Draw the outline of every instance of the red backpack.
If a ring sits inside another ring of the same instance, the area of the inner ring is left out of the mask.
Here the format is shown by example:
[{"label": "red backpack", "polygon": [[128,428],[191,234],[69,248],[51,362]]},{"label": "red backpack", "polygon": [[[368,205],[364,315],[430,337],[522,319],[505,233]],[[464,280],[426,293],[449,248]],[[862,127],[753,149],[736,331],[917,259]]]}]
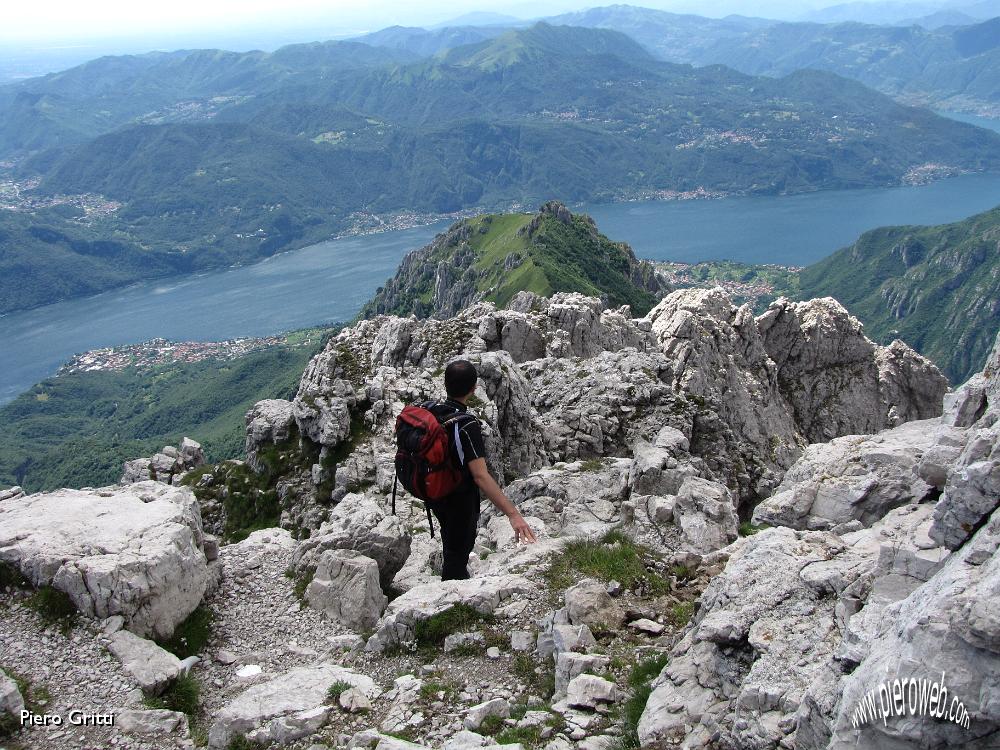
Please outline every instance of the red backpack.
[{"label": "red backpack", "polygon": [[[456,490],[465,478],[461,456],[457,460],[451,448],[450,429],[454,429],[455,444],[460,452],[461,447],[459,432],[463,424],[477,418],[462,411],[442,421],[429,409],[436,402],[428,402],[419,405],[407,405],[396,419],[395,430],[397,449],[395,460],[396,478],[410,494],[426,502],[443,499]],[[396,486],[394,482],[392,501],[392,511],[395,515]],[[428,521],[431,513],[428,507]],[[433,523],[430,530],[433,537]]]}]

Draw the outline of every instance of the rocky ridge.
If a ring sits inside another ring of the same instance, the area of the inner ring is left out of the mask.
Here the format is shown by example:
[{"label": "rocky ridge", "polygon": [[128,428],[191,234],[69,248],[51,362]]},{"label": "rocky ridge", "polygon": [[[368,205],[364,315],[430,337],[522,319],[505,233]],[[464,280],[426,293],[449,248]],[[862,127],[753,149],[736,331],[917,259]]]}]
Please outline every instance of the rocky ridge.
[{"label": "rocky ridge", "polygon": [[[247,414],[247,461],[161,480],[79,493],[71,502],[97,503],[122,493],[169,493],[183,507],[200,507],[227,538],[220,548],[191,516],[191,560],[204,567],[206,584],[198,599],[216,621],[192,659],[157,657],[168,678],[139,673],[125,655],[94,672],[120,675],[113,690],[82,679],[71,698],[118,709],[132,730],[91,730],[55,739],[145,748],[139,728],[166,730],[167,743],[225,748],[242,739],[291,747],[465,748],[488,747],[607,750],[615,743],[823,747],[837,738],[848,689],[838,682],[878,671],[878,654],[902,651],[891,617],[922,623],[928,612],[899,610],[904,601],[960,559],[978,560],[977,587],[995,583],[987,545],[969,546],[988,531],[992,424],[996,367],[950,398],[940,417],[946,382],[932,365],[900,343],[879,348],[834,301],[778,302],[758,318],[715,289],[672,292],[641,319],[578,294],[516,295],[505,309],[481,302],[446,320],[380,316],[345,329],[309,364],[293,401],[261,401]],[[404,495],[392,516],[392,421],[405,402],[441,395],[443,366],[459,354],[476,362],[482,377],[471,406],[484,422],[494,471],[541,539],[535,546],[516,546],[505,518],[485,510],[466,582],[437,582],[441,555],[420,507]],[[140,637],[169,631],[169,626],[91,613],[69,629],[71,642],[160,648]],[[55,644],[47,659],[68,658],[67,645],[33,612],[30,593],[9,585],[4,591],[3,643],[46,637]],[[186,673],[201,683],[201,706],[183,726],[141,704],[162,690],[167,697]],[[633,694],[631,666],[664,663],[641,719],[630,725],[616,709]],[[992,647],[991,615],[970,598],[968,641]],[[0,501],[0,529],[26,524],[14,509],[53,502],[48,494]],[[7,565],[30,573],[36,554],[12,540],[0,552]],[[968,578],[961,567],[953,583],[936,583],[931,608],[953,601]],[[754,509],[775,528],[740,538],[738,522]],[[604,568],[579,568],[581,552],[616,561],[619,581]],[[31,681],[49,681],[42,658],[25,659]],[[20,732],[25,747],[47,747],[54,734]],[[284,527],[250,532],[256,511]],[[165,580],[172,596],[184,590],[187,574]],[[174,521],[149,517],[157,535]],[[969,699],[977,720],[991,714]]]}]

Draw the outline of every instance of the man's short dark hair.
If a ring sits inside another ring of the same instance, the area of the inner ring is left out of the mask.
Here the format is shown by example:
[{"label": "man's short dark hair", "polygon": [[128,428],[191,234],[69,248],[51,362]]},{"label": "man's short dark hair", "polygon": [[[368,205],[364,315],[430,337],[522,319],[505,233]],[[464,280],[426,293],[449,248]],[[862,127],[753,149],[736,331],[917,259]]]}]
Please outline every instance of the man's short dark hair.
[{"label": "man's short dark hair", "polygon": [[457,360],[452,362],[446,367],[444,376],[445,388],[448,396],[454,398],[462,398],[473,392],[477,384],[478,374],[474,365],[466,360]]}]

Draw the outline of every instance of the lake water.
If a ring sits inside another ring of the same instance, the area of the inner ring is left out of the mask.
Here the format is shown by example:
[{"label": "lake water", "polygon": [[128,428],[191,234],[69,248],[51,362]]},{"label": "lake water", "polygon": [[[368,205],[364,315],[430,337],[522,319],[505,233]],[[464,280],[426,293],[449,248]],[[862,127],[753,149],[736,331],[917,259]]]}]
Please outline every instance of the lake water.
[{"label": "lake water", "polygon": [[[93,348],[138,342],[157,337],[179,340],[211,340],[271,334],[320,323],[349,320],[380,284],[392,275],[406,251],[425,244],[447,225],[445,221],[431,226],[327,242],[271,258],[263,263],[181,279],[156,281],[0,317],[0,404],[51,374],[72,355]],[[968,175],[918,187],[823,192],[802,195],[681,202],[643,202],[573,207],[592,214],[601,230],[613,239],[628,241],[642,258],[688,261],[729,258],[749,262],[806,265],[855,240],[864,230],[891,224],[934,224],[958,220],[1000,204],[1000,175]]]}]

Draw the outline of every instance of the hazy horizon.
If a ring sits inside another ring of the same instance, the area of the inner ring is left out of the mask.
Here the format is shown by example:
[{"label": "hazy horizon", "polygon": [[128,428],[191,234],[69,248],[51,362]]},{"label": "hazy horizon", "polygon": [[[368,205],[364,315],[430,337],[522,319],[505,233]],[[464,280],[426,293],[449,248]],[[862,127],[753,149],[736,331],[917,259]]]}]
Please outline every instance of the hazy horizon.
[{"label": "hazy horizon", "polygon": [[[471,13],[502,14],[525,20],[613,4],[580,0],[543,0],[537,3],[520,0],[497,0],[487,8],[482,0],[434,1],[419,4],[387,0],[376,0],[362,4],[332,0],[291,0],[279,7],[271,0],[213,0],[209,2],[178,0],[169,4],[142,4],[124,0],[107,0],[86,4],[60,0],[10,6],[0,12],[0,45],[70,47],[112,41],[198,37],[224,38],[261,31],[280,36],[288,31],[309,29],[341,36],[361,34],[394,25],[413,26],[438,26]],[[828,7],[844,5],[833,0],[713,0],[705,3],[688,0],[640,0],[629,5],[715,17],[733,14],[788,20]],[[891,5],[912,9],[918,14],[931,8],[964,5],[946,0],[898,0]],[[885,5],[877,0],[863,0],[852,5]]]}]

